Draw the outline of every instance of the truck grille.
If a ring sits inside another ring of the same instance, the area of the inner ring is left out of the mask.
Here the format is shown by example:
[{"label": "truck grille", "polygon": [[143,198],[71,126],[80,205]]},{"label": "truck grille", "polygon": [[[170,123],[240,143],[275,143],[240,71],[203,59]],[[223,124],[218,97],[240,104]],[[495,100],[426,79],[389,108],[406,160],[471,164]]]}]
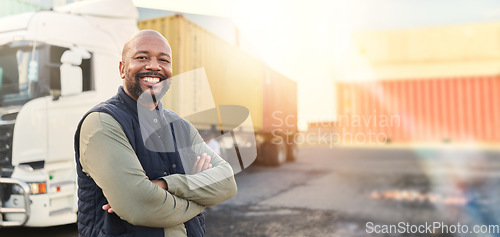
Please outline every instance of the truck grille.
[{"label": "truck grille", "polygon": [[10,123],[12,124],[1,124],[0,127],[0,177],[10,177],[12,173],[13,169],[12,162],[12,147],[13,135],[14,123]]}]

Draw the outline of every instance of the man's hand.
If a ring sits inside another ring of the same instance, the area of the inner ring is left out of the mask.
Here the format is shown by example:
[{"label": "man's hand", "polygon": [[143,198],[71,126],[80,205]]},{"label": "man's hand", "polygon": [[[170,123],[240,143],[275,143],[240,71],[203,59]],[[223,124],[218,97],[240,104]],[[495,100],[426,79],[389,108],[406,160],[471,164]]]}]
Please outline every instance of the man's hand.
[{"label": "man's hand", "polygon": [[212,168],[212,164],[210,164],[211,158],[210,156],[205,153],[201,154],[203,155],[197,157],[192,167],[191,174],[195,174],[201,172],[210,168]]},{"label": "man's hand", "polygon": [[109,213],[114,213],[113,209],[111,208],[110,204],[106,204],[102,206],[102,209],[108,212]]},{"label": "man's hand", "polygon": [[[201,154],[203,155],[197,157],[192,167],[191,174],[195,174],[201,172],[210,168],[212,168],[212,164],[210,164],[211,158],[210,156],[205,153]],[[164,179],[159,179],[157,180],[151,180],[152,183],[156,185],[165,190],[168,190],[168,186]],[[111,208],[110,204],[106,204],[101,208],[109,213],[114,213],[113,209]]]}]

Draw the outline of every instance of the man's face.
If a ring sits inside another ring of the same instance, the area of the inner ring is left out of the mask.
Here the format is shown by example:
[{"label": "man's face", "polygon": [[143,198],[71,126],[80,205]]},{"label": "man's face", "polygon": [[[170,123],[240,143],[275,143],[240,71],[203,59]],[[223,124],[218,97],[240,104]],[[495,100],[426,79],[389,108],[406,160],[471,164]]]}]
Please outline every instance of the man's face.
[{"label": "man's face", "polygon": [[172,71],[172,65],[171,50],[167,42],[160,36],[152,33],[139,35],[127,44],[124,49],[122,62],[120,62],[120,74],[122,79],[124,79],[124,90],[130,97],[137,101],[140,96],[143,92],[151,92],[155,94],[157,101],[167,91],[171,83]]}]

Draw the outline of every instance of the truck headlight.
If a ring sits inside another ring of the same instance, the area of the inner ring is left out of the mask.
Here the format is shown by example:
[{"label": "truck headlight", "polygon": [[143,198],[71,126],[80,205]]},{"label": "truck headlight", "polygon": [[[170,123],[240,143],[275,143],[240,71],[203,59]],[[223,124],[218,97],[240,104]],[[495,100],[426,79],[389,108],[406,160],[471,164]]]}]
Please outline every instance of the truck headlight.
[{"label": "truck headlight", "polygon": [[[34,195],[39,194],[43,194],[47,193],[46,184],[47,183],[44,182],[40,183],[28,183],[29,188],[30,186],[30,192],[27,194]],[[21,195],[25,193],[25,191],[21,186],[17,185],[12,185],[11,191],[12,189],[12,194],[16,194]]]},{"label": "truck headlight", "polygon": [[47,193],[46,184],[47,183],[43,182],[41,183],[28,183],[29,187],[30,185],[30,190],[31,190],[30,194],[34,195],[39,194],[43,194]]}]

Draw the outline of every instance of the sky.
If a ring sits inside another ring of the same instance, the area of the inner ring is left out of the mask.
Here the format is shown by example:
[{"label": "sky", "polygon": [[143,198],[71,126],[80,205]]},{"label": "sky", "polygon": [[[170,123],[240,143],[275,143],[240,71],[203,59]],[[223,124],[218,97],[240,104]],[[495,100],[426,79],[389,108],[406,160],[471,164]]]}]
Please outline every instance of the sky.
[{"label": "sky", "polygon": [[351,33],[359,31],[388,30],[474,23],[481,22],[500,21],[500,0],[331,0],[287,0],[255,0],[251,1],[241,0],[185,0],[181,1],[167,0],[134,0],[135,6],[173,11],[228,17],[234,21],[240,31],[252,44],[260,58],[270,66],[298,83],[298,104],[299,128],[305,130],[308,121],[333,119],[335,112],[335,93],[332,66],[343,61],[342,52],[349,48]]}]

